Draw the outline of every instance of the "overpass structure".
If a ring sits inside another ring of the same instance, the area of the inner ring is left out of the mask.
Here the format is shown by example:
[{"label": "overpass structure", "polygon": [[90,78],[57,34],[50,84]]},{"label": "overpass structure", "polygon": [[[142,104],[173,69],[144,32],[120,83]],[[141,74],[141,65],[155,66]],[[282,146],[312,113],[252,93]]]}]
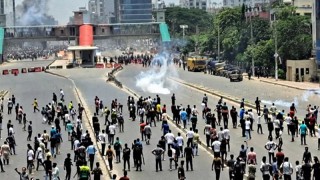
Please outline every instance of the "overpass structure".
[{"label": "overpass structure", "polygon": [[[57,41],[76,40],[79,36],[79,25],[73,25],[57,26],[54,25],[50,26],[26,26],[4,27],[4,41],[16,42],[27,41]],[[160,38],[160,23],[156,22],[149,23],[136,23],[114,24],[103,24],[93,25],[93,35],[95,40],[122,37],[137,37],[135,38],[143,37]]]}]

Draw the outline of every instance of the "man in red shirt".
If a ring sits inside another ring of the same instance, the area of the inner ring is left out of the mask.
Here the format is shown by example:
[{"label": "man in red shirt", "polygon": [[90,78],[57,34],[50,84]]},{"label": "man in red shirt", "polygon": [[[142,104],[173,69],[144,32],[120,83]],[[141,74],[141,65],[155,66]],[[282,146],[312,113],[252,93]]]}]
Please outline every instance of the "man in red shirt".
[{"label": "man in red shirt", "polygon": [[256,157],[256,153],[254,152],[254,148],[252,147],[251,146],[250,151],[247,155],[247,163],[250,164],[256,165],[257,164],[256,161],[257,163]]},{"label": "man in red shirt", "polygon": [[124,176],[119,179],[122,180],[130,180],[128,176],[127,178],[127,171],[124,171]]},{"label": "man in red shirt", "polygon": [[278,148],[278,152],[276,154],[277,163],[278,167],[280,167],[284,160],[285,155],[283,154],[285,153],[283,153],[281,148]]},{"label": "man in red shirt", "polygon": [[143,120],[142,120],[139,126],[140,126],[140,130],[141,136],[142,141],[144,141],[145,137],[144,128],[146,126],[146,122],[145,124]]},{"label": "man in red shirt", "polygon": [[310,134],[311,137],[316,136],[315,133],[315,127],[316,119],[315,114],[312,114],[310,118],[309,124],[309,128]]}]

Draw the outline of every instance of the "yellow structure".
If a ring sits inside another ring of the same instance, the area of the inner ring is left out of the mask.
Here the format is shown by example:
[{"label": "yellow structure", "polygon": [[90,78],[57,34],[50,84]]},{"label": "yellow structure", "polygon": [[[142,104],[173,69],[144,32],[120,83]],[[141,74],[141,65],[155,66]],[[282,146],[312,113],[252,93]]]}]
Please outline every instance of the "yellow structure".
[{"label": "yellow structure", "polygon": [[291,4],[296,7],[297,7],[296,12],[297,15],[302,15],[311,17],[313,9],[312,8],[313,4],[313,0],[292,0],[290,4]]},{"label": "yellow structure", "polygon": [[187,58],[187,67],[188,71],[204,71],[206,68],[206,64],[208,59],[207,57],[199,56],[191,56]]}]

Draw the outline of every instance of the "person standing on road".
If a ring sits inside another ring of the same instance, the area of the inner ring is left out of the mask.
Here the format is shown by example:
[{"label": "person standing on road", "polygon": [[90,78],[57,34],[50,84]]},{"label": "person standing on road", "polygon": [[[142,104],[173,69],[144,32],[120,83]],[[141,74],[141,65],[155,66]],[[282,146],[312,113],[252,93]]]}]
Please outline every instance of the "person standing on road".
[{"label": "person standing on road", "polygon": [[94,162],[95,152],[96,154],[96,149],[92,142],[91,142],[87,148],[86,151],[88,159],[89,157],[90,165],[90,169],[92,172]]},{"label": "person standing on road", "polygon": [[267,151],[268,151],[269,159],[269,163],[271,164],[274,158],[274,151],[277,149],[278,145],[274,142],[272,137],[269,137],[269,141],[264,145],[266,146],[264,146]]},{"label": "person standing on road", "polygon": [[260,112],[260,106],[261,100],[260,102],[259,97],[256,97],[255,103],[256,107],[257,114],[261,113]]},{"label": "person standing on road", "polygon": [[226,102],[224,102],[224,104],[221,108],[221,113],[223,118],[224,128],[227,128],[228,126],[229,113],[228,106],[227,107]]},{"label": "person standing on road", "polygon": [[291,176],[293,173],[293,167],[291,163],[290,164],[289,159],[290,158],[286,157],[285,156],[284,161],[280,166],[279,168],[280,170],[280,174],[282,174],[284,178],[284,180],[291,180]]},{"label": "person standing on road", "polygon": [[181,162],[179,169],[178,167],[178,180],[182,180],[186,179],[184,168],[184,162],[182,159]]},{"label": "person standing on road", "polygon": [[[155,155],[156,167],[156,171],[157,173],[159,168],[161,172],[162,170],[162,163],[161,159],[162,155],[164,152],[164,151],[160,146],[158,143],[157,147],[157,149],[156,147],[153,151],[152,149],[152,154]],[[169,145],[168,148],[168,153],[170,149],[171,151],[171,145]]]},{"label": "person standing on road", "polygon": [[102,149],[101,150],[101,155],[104,156],[105,154],[106,141],[107,135],[105,132],[105,130],[102,130],[102,133],[99,134],[99,136],[98,140],[100,141]]},{"label": "person standing on road", "polygon": [[150,143],[151,136],[152,132],[151,127],[148,122],[147,124],[146,122],[146,126],[144,128],[144,130],[143,130],[146,137],[146,144],[149,145]]},{"label": "person standing on road", "polygon": [[312,168],[311,164],[307,161],[305,160],[303,165],[302,166],[301,170],[302,170],[301,172],[304,180],[311,180],[311,174]]},{"label": "person standing on road", "polygon": [[187,111],[186,113],[185,109],[184,107],[180,113],[180,119],[182,120],[183,124],[183,128],[186,129],[187,121]]},{"label": "person standing on road", "polygon": [[216,178],[216,180],[219,180],[220,179],[220,175],[221,169],[223,172],[223,168],[224,164],[223,164],[221,159],[218,155],[218,157],[214,157],[212,164],[212,171],[215,170]]},{"label": "person standing on road", "polygon": [[188,143],[186,148],[185,146],[184,153],[184,155],[186,159],[186,171],[190,170],[189,169],[189,163],[190,165],[191,171],[193,171],[193,162],[192,158],[194,158],[193,150],[192,149]]},{"label": "person standing on road", "polygon": [[8,115],[11,115],[12,113],[13,103],[10,97],[7,103],[8,113]]},{"label": "person standing on road", "polygon": [[66,172],[65,180],[70,180],[71,174],[71,166],[73,166],[71,158],[71,154],[69,152],[67,155],[67,158],[65,158],[64,163],[64,169]]},{"label": "person standing on road", "polygon": [[109,163],[110,170],[113,170],[113,166],[112,162],[114,157],[115,157],[114,151],[111,149],[111,145],[109,145],[108,148],[107,152],[106,150],[106,154],[108,161],[108,165]]},{"label": "person standing on road", "polygon": [[315,180],[319,180],[320,178],[320,165],[318,157],[314,156],[314,164],[312,166],[313,173],[313,177]]},{"label": "person standing on road", "polygon": [[121,157],[120,157],[122,149],[122,145],[119,139],[119,137],[116,137],[116,140],[114,144],[114,148],[116,156],[116,163],[121,163]]},{"label": "person standing on road", "polygon": [[131,152],[130,147],[129,149],[127,144],[126,142],[124,149],[123,150],[123,163],[124,167],[123,170],[126,171],[126,162],[128,166],[128,171],[130,171],[130,156]]},{"label": "person standing on road", "polygon": [[100,180],[102,175],[103,175],[102,171],[100,167],[100,163],[98,162],[96,162],[96,166],[91,173],[92,175],[93,173],[93,180]]},{"label": "person standing on road", "polygon": [[120,180],[130,180],[128,176],[127,175],[127,171],[124,171],[124,176],[119,179]]},{"label": "person standing on road", "polygon": [[39,107],[38,102],[36,98],[34,98],[33,105],[33,109],[35,114],[37,110],[39,112],[40,111],[38,107]]},{"label": "person standing on road", "polygon": [[302,123],[299,128],[299,132],[301,137],[301,145],[307,145],[306,142],[306,136],[308,129],[307,131],[307,126],[306,126],[304,121],[302,121]]},{"label": "person standing on road", "polygon": [[272,166],[268,163],[266,161],[267,157],[266,159],[266,156],[263,156],[260,168],[261,173],[262,171],[262,176],[263,180],[270,180],[270,177],[272,173]]}]

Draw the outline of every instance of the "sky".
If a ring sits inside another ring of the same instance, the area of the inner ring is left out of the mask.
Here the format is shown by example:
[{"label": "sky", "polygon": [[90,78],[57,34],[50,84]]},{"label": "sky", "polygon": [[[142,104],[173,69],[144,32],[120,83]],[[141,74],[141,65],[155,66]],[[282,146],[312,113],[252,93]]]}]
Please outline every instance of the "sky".
[{"label": "sky", "polygon": [[[79,9],[79,7],[87,7],[88,5],[88,1],[90,0],[46,0],[49,1],[49,9],[48,14],[53,16],[59,23],[59,25],[65,25],[69,21],[69,17],[73,15],[73,12],[71,12]],[[179,2],[179,0],[163,0],[167,3],[173,3],[178,4]],[[16,5],[22,4],[23,0],[16,0]]]}]

